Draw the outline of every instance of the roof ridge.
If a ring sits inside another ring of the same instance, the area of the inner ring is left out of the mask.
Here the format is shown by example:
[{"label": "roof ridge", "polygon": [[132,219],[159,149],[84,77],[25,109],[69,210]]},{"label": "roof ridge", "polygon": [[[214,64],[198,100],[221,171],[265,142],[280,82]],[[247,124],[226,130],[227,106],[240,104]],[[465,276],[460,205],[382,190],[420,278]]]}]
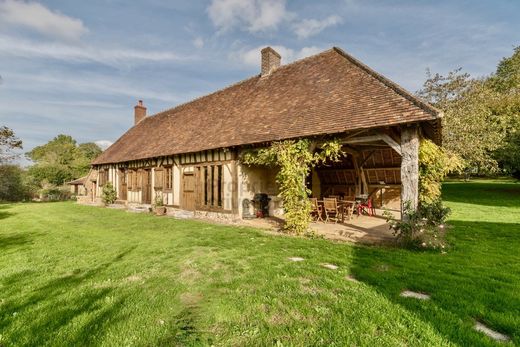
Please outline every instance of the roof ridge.
[{"label": "roof ridge", "polygon": [[[177,109],[181,109],[189,104],[199,100],[225,91],[236,86],[254,79],[263,77],[261,74],[257,74],[226,86],[216,90],[208,94],[205,94],[190,100],[177,105],[158,112],[149,116],[143,119],[145,120],[149,118],[157,116],[173,111]],[[281,65],[264,78],[274,74],[280,70],[311,59],[323,54],[333,51],[335,47],[333,47],[326,50],[317,53],[294,61],[284,65]]]},{"label": "roof ridge", "polygon": [[396,83],[387,78],[373,69],[342,49],[338,47],[334,46],[333,49],[342,56],[378,80],[383,84],[414,104],[424,110],[437,117],[438,118],[442,118],[443,112],[431,105],[429,103],[414,95],[410,92]]}]

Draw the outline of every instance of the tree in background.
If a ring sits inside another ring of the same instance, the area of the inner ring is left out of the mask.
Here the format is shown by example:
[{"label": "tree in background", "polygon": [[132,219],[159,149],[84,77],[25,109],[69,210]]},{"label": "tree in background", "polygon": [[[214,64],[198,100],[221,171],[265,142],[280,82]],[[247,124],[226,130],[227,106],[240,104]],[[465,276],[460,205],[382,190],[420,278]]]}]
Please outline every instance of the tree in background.
[{"label": "tree in background", "polygon": [[427,79],[422,88],[417,94],[444,112],[443,140],[444,148],[449,152],[458,155],[463,161],[467,171],[483,174],[496,173],[499,169],[512,171],[508,168],[512,165],[510,157],[502,155],[508,152],[514,144],[514,138],[520,128],[520,96],[519,92],[520,70],[520,51],[517,47],[512,57],[504,58],[498,65],[496,73],[488,77],[476,79],[458,69],[444,76],[427,72]]},{"label": "tree in background", "polygon": [[22,149],[22,141],[16,137],[13,131],[9,128],[5,126],[0,126],[0,164],[8,162],[16,158],[18,156],[12,151],[18,149]]},{"label": "tree in background", "polygon": [[78,145],[76,141],[70,136],[61,134],[56,137],[44,145],[36,147],[25,155],[36,164],[29,168],[29,173],[42,187],[46,184],[50,184],[55,186],[59,186],[70,180],[83,176],[87,174],[90,166],[90,162],[98,156],[102,151],[95,143],[85,143]]}]

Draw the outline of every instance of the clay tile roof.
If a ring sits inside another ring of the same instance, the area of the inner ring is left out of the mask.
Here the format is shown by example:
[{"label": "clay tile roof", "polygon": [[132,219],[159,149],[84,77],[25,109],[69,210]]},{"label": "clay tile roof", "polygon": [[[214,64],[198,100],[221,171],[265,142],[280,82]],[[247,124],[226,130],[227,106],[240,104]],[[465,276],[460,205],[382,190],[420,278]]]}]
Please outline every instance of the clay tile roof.
[{"label": "clay tile roof", "polygon": [[66,183],[69,185],[82,185],[84,184],[86,179],[87,179],[87,176],[86,176],[79,178],[69,182]]},{"label": "clay tile roof", "polygon": [[95,160],[93,164],[113,163],[183,153],[315,135],[339,133],[352,130],[395,125],[412,122],[431,121],[437,125],[441,112],[417,98],[338,48],[334,47],[316,55],[280,67],[265,77],[258,75],[213,93],[146,118],[129,130]]}]

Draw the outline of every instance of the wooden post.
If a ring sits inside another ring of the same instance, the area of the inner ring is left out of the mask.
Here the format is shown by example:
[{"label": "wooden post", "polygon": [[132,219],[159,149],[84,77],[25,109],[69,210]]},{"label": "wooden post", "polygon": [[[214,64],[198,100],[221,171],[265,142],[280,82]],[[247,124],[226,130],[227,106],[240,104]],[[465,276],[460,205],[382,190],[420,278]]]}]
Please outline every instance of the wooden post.
[{"label": "wooden post", "polygon": [[401,180],[402,184],[401,191],[401,209],[402,219],[405,219],[404,212],[404,208],[407,201],[411,203],[411,208],[416,209],[418,205],[418,187],[419,173],[418,168],[419,164],[418,160],[419,150],[419,136],[417,126],[407,126],[401,128],[401,149],[402,153],[401,166]]}]

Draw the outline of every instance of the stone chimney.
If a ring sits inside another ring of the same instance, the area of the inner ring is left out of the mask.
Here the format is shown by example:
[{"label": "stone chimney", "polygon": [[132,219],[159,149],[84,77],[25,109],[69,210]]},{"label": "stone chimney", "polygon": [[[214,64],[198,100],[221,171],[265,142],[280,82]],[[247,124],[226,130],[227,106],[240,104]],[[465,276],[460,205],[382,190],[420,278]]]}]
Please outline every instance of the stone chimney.
[{"label": "stone chimney", "polygon": [[273,48],[269,47],[261,49],[261,75],[264,76],[269,74],[281,65],[281,58],[280,54],[276,52]]},{"label": "stone chimney", "polygon": [[143,106],[143,101],[141,100],[139,100],[137,105],[134,108],[134,125],[136,125],[143,120],[146,116],[146,107]]}]

